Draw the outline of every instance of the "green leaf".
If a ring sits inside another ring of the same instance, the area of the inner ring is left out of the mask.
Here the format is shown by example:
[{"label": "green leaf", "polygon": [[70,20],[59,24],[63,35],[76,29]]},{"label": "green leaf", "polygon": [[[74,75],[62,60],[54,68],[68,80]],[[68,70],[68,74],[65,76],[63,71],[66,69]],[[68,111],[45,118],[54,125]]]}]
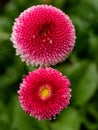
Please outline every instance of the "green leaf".
[{"label": "green leaf", "polygon": [[68,109],[64,110],[61,114],[59,118],[60,119],[56,121],[51,124],[52,125],[52,129],[55,130],[79,130],[81,120],[78,112],[74,107],[69,107]]},{"label": "green leaf", "polygon": [[86,104],[89,100],[94,94],[97,88],[97,76],[98,76],[96,64],[92,63],[89,63],[87,67],[83,69],[85,70],[81,72],[84,74],[82,75],[79,81],[77,79],[77,85],[72,87],[73,88],[72,91],[72,98],[75,104],[78,105],[82,105]]},{"label": "green leaf", "polygon": [[94,118],[98,120],[98,114],[96,104],[95,100],[94,102],[89,104],[87,108],[88,114],[89,112],[92,116],[93,115]]},{"label": "green leaf", "polygon": [[32,66],[30,65],[28,66],[27,67],[28,72],[29,71],[32,71],[38,68],[36,66]]},{"label": "green leaf", "polygon": [[[0,32],[2,35],[2,31],[5,32],[7,31],[8,33],[11,26],[11,23],[9,18],[6,16],[0,16]],[[4,34],[8,36],[6,37],[9,37],[9,34]]]},{"label": "green leaf", "polygon": [[80,61],[82,62],[78,62],[71,64],[73,65],[65,65],[64,63],[59,65],[59,66],[56,67],[56,69],[57,69],[63,73],[63,75],[67,75],[67,76],[70,80],[71,81],[72,95],[72,103],[76,104],[77,105],[82,105],[88,102],[89,100],[94,94],[97,88],[97,78],[98,74],[97,71],[97,67],[95,63],[91,63],[87,61]]},{"label": "green leaf", "polygon": [[58,66],[54,67],[63,73],[63,75],[67,75],[71,81],[72,84],[75,85],[77,84],[77,80],[78,82],[79,80],[83,74],[84,68],[86,68],[88,66],[88,62],[87,61],[83,61],[79,62],[77,61],[73,62],[73,60],[71,64],[67,64],[63,63]]},{"label": "green leaf", "polygon": [[9,124],[9,117],[6,107],[2,101],[0,99],[0,130],[6,130],[8,128]]},{"label": "green leaf", "polygon": [[93,33],[94,32],[89,32],[89,41],[88,39],[89,43],[89,48],[88,49],[89,53],[89,57],[93,58],[94,59],[96,60],[94,61],[98,61],[98,36]]},{"label": "green leaf", "polygon": [[87,4],[89,4],[97,14],[98,11],[98,0],[93,0],[95,1],[90,0],[86,0]]}]

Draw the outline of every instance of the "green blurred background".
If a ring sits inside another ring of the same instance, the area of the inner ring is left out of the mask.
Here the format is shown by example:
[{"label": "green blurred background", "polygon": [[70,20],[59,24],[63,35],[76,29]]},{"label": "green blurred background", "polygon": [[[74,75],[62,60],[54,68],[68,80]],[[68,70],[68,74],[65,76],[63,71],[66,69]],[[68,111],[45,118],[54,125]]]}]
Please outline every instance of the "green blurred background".
[{"label": "green blurred background", "polygon": [[[98,130],[98,72],[97,68],[98,58],[98,0],[0,0],[0,130]],[[15,50],[12,46],[12,44],[10,41],[10,37],[14,20],[22,11],[31,6],[43,3],[51,4],[59,8],[68,14],[72,20],[74,25],[75,25],[77,38],[75,47],[73,51],[67,60],[61,64],[56,65],[54,68],[60,70],[63,74],[68,76],[71,81],[72,94],[71,103],[68,108],[63,110],[60,115],[59,115],[54,119],[50,121],[39,121],[33,117],[29,117],[21,108],[18,101],[17,96],[17,90],[19,89],[19,85],[22,80],[23,75],[25,75],[30,71],[36,69],[36,67],[28,66],[21,61],[20,57],[15,55]]]}]

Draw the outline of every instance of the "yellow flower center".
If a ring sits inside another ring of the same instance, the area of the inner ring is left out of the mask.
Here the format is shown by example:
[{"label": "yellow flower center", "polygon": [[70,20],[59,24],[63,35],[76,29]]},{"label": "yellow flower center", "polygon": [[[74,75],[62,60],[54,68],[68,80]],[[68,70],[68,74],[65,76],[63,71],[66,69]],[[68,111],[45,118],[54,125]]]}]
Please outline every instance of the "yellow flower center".
[{"label": "yellow flower center", "polygon": [[39,94],[42,99],[45,99],[51,96],[51,89],[49,85],[44,85],[46,86],[42,86],[40,89]]}]

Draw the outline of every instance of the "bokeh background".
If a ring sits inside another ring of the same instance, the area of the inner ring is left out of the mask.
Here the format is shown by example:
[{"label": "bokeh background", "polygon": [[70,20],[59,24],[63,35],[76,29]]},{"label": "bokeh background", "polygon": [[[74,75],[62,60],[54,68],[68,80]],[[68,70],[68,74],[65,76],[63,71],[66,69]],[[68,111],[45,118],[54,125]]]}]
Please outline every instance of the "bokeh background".
[{"label": "bokeh background", "polygon": [[[98,60],[98,0],[0,0],[0,130],[98,130],[98,70],[97,66]],[[37,67],[28,66],[21,61],[20,57],[15,55],[15,50],[12,46],[10,39],[12,28],[13,23],[15,18],[24,10],[29,7],[35,5],[42,4],[44,3],[51,4],[59,8],[68,14],[72,20],[74,25],[76,29],[76,34],[77,36],[75,48],[68,58],[63,63],[59,64],[54,67],[59,70],[65,75],[67,75],[71,82],[72,94],[71,103],[68,108],[63,110],[60,115],[59,115],[54,119],[50,121],[39,121],[25,113],[20,106],[17,97],[17,90],[19,89],[19,85],[22,81],[22,77],[28,73],[28,71],[33,71]]]}]

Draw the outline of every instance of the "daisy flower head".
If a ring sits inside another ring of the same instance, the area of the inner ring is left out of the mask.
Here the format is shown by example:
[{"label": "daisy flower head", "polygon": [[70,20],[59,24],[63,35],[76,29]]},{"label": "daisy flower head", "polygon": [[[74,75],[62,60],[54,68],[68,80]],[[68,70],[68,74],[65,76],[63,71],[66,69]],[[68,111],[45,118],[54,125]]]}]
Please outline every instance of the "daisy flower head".
[{"label": "daisy flower head", "polygon": [[29,72],[29,74],[23,78],[23,83],[20,84],[20,88],[18,91],[19,96],[18,96],[21,106],[24,110],[26,112],[30,114],[30,116],[32,116],[36,118],[38,118],[38,120],[46,119],[50,119],[49,120],[56,116],[56,115],[60,113],[60,111],[61,111],[68,106],[71,95],[70,96],[70,91],[71,89],[69,88],[70,84],[70,81],[66,78],[68,77],[64,76],[58,71],[54,69],[50,68],[40,68],[31,72]]},{"label": "daisy flower head", "polygon": [[50,5],[38,5],[29,8],[20,14],[18,18],[15,19],[15,22],[12,31],[11,40],[13,43],[14,48],[16,48],[16,54],[21,56],[22,60],[27,62],[27,64],[29,64],[38,66],[46,66],[55,65],[58,63],[63,61],[71,52],[74,46],[75,40],[75,30],[73,25],[69,17],[63,12],[59,9]]}]

